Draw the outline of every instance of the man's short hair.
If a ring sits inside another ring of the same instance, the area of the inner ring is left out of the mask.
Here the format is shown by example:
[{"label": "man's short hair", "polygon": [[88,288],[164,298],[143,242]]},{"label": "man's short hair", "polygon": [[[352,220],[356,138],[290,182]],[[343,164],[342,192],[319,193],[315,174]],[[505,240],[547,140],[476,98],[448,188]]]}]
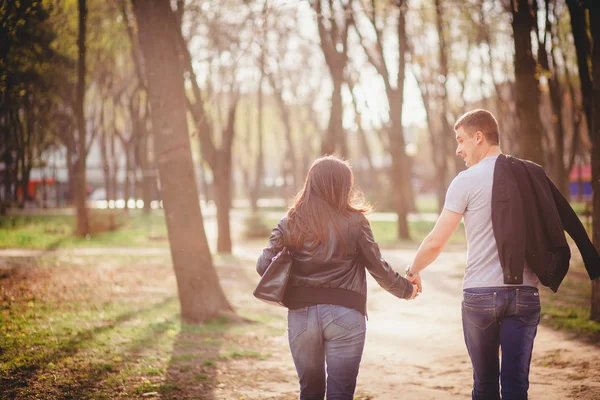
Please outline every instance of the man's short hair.
[{"label": "man's short hair", "polygon": [[462,127],[467,134],[472,135],[477,131],[481,131],[490,145],[499,145],[499,129],[497,121],[491,112],[483,109],[476,109],[463,114],[456,122],[454,126],[455,131]]}]

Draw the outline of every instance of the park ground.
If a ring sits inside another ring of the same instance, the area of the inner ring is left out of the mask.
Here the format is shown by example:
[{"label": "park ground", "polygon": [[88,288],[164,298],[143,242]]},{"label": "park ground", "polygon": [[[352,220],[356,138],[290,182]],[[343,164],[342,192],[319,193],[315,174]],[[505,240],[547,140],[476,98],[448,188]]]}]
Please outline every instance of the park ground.
[{"label": "park ground", "polygon": [[[267,238],[237,239],[232,256],[215,255],[215,266],[228,297],[243,322],[222,319],[195,326],[180,323],[176,283],[161,218],[118,217],[120,229],[79,241],[70,238],[70,216],[6,216],[0,227],[0,398],[33,399],[37,398],[110,399],[152,398],[175,399],[297,399],[297,379],[287,344],[285,310],[255,300],[251,292],[258,280],[253,264]],[[424,293],[412,303],[394,298],[369,279],[369,289],[367,341],[356,392],[356,399],[470,399],[471,367],[463,341],[460,315],[461,281],[465,258],[462,231],[458,231],[450,246],[434,264],[423,273]],[[600,399],[600,324],[587,322],[590,283],[575,250],[571,269],[558,294],[542,289],[543,315],[533,351],[530,399]],[[381,238],[384,258],[399,269],[411,260],[417,244],[393,242],[394,225],[381,218],[373,223],[376,238]],[[433,222],[413,221],[415,236],[423,235]],[[211,245],[214,241],[214,224],[209,216],[206,227]]]}]

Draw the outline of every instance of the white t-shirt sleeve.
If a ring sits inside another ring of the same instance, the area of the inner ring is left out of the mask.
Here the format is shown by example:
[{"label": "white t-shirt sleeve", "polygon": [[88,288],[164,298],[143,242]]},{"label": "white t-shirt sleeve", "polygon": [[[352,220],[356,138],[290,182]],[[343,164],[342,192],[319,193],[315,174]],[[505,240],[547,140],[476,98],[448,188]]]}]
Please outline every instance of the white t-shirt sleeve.
[{"label": "white t-shirt sleeve", "polygon": [[464,174],[460,174],[455,177],[448,188],[445,201],[444,208],[450,211],[455,212],[460,214],[464,214],[467,208],[469,193],[469,187],[465,178]]}]

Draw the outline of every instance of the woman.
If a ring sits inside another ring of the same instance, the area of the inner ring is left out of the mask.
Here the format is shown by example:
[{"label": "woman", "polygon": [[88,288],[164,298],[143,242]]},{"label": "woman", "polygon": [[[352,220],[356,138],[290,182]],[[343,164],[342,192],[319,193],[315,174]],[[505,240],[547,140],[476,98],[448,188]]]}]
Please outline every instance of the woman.
[{"label": "woman", "polygon": [[[330,155],[316,160],[310,168],[304,187],[296,197],[294,204],[272,232],[268,247],[264,249],[257,263],[257,272],[262,276],[272,258],[286,246],[294,256],[292,275],[287,286],[284,302],[288,308],[288,340],[300,382],[300,400],[323,399],[327,387],[327,399],[353,399],[366,334],[366,299],[367,291],[365,267],[382,287],[399,298],[412,299],[417,296],[417,289],[408,280],[396,273],[382,257],[365,215],[370,207],[358,203],[353,187],[353,175],[348,163]],[[325,369],[327,363],[327,379]]]}]

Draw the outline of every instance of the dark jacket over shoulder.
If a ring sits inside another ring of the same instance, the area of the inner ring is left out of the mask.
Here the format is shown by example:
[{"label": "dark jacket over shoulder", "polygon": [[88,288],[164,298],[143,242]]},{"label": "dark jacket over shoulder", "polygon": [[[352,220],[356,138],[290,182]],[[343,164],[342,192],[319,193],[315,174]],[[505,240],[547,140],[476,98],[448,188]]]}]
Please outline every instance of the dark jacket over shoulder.
[{"label": "dark jacket over shoulder", "polygon": [[565,230],[572,237],[580,251],[587,271],[591,279],[600,278],[600,258],[580,220],[568,202],[544,172],[543,168],[535,163],[502,154],[498,158],[495,165],[492,195],[492,223],[500,260],[504,274],[504,284],[521,284],[523,280],[523,271],[525,263],[535,272],[541,283],[556,292],[568,270],[571,253],[564,234]]},{"label": "dark jacket over shoulder", "polygon": [[[271,234],[268,247],[264,249],[256,265],[257,272],[262,276],[272,259],[285,245],[290,250],[294,258],[291,277],[285,294],[284,303],[291,309],[317,304],[334,304],[356,309],[366,315],[367,286],[365,268],[369,271],[381,287],[399,298],[409,298],[413,290],[412,284],[392,269],[382,257],[378,246],[374,239],[369,222],[362,213],[353,213],[348,216],[338,216],[339,233],[332,226],[328,241],[311,250],[312,241],[309,236],[300,248],[290,247],[291,243],[287,217],[283,217]],[[345,250],[341,244],[342,239],[348,245]]]}]

